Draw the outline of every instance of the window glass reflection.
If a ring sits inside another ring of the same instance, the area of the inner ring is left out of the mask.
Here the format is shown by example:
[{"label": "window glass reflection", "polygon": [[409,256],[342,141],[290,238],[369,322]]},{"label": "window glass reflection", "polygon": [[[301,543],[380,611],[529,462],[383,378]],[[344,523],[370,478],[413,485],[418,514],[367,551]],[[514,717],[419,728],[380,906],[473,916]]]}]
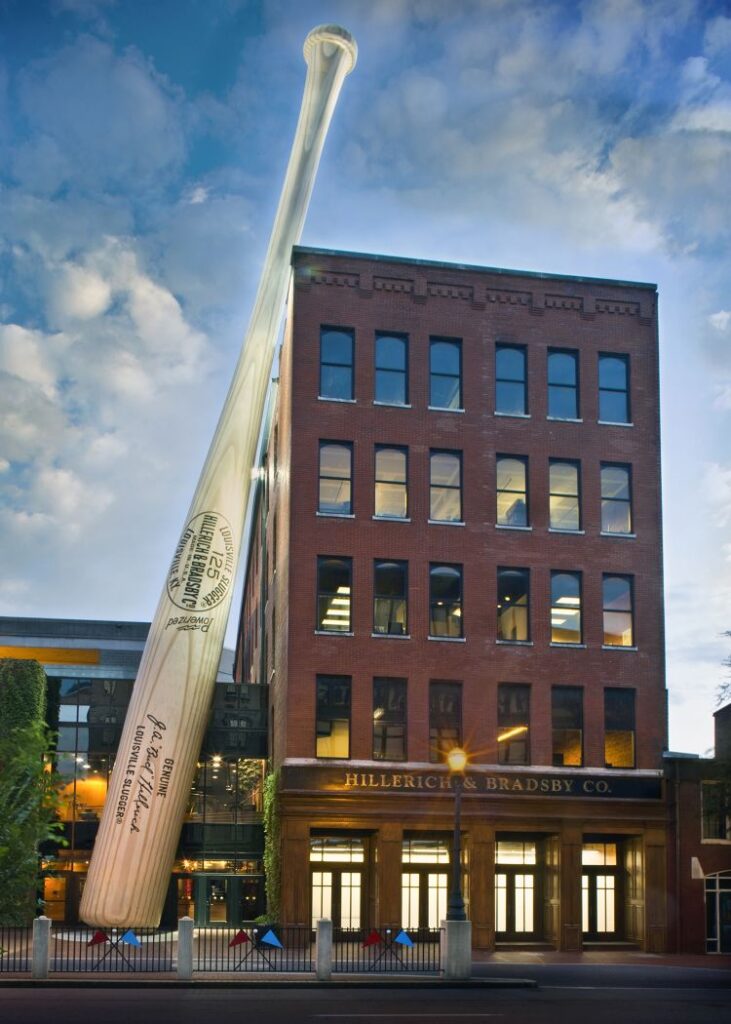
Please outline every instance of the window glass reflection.
[{"label": "window glass reflection", "polygon": [[529,621],[529,583],[530,575],[528,569],[498,568],[497,577],[497,638],[503,641],[526,641],[530,640]]},{"label": "window glass reflection", "polygon": [[404,519],[408,516],[407,484],[407,449],[397,448],[377,447],[375,458],[375,515],[388,518]]},{"label": "window glass reflection", "polygon": [[528,525],[527,464],[527,459],[522,457],[508,456],[497,456],[496,470],[497,498],[496,520],[498,525],[517,526],[524,527]]},{"label": "window glass reflection", "polygon": [[550,525],[552,529],[572,531],[577,531],[581,528],[580,513],[579,482],[579,468],[578,463],[566,461],[551,460],[549,465],[550,511]]},{"label": "window glass reflection", "polygon": [[551,573],[551,642],[577,644],[582,643],[581,602],[581,573],[556,571]]}]

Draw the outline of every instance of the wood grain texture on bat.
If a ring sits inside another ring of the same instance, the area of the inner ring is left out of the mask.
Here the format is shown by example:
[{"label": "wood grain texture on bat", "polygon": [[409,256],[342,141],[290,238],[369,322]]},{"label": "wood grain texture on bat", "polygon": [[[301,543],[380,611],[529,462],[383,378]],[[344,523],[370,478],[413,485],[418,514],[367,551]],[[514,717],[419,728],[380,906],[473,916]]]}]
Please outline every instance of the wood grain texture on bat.
[{"label": "wood grain texture on bat", "polygon": [[150,630],[128,709],[80,907],[81,919],[92,926],[155,927],[159,924],[212,697],[229,614],[254,461],[289,277],[291,248],[299,240],[324,140],[344,78],[355,65],[357,50],[350,33],[337,26],[327,25],[314,29],[305,40],[304,54],[308,69],[298,124],[252,316],[231,384]]}]

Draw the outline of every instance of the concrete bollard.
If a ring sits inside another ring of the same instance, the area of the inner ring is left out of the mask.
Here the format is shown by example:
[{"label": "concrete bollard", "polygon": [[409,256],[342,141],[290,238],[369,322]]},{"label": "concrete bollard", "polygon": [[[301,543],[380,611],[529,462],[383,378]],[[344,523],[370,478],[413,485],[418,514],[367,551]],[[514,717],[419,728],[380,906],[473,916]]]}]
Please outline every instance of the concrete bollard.
[{"label": "concrete bollard", "polygon": [[328,919],[319,919],[316,923],[316,978],[321,981],[331,981],[332,971],[333,937],[332,921]]},{"label": "concrete bollard", "polygon": [[472,964],[471,921],[455,921],[447,920],[442,922],[442,939],[441,943],[442,969],[446,979],[462,980],[470,977]]},{"label": "concrete bollard", "polygon": [[41,916],[33,920],[32,937],[32,967],[31,971],[33,979],[47,979],[49,975],[50,959],[50,934],[51,920],[45,916]]},{"label": "concrete bollard", "polygon": [[178,920],[177,974],[178,980],[192,980],[193,974],[193,938],[194,922],[191,917],[186,916]]}]

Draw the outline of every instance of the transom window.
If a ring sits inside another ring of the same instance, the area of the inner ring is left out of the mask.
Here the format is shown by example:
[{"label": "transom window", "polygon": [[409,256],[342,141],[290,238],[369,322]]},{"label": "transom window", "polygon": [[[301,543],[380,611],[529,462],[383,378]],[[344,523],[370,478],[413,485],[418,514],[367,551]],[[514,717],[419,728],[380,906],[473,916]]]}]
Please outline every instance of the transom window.
[{"label": "transom window", "polygon": [[407,563],[403,561],[374,561],[374,618],[373,629],[375,633],[391,635],[406,635],[408,631],[407,626]]},{"label": "transom window", "polygon": [[550,527],[556,530],[577,531],[581,529],[580,506],[580,486],[579,463],[566,460],[550,460],[549,466],[550,514]]},{"label": "transom window", "polygon": [[582,865],[587,866],[595,866],[599,867],[608,866],[617,867],[617,844],[612,842],[589,842],[582,845]]},{"label": "transom window", "polygon": [[310,842],[310,862],[340,862],[363,863],[365,858],[364,842],[363,838],[327,837],[311,837]]},{"label": "transom window", "polygon": [[578,353],[574,351],[558,350],[549,350],[547,371],[548,375],[548,415],[553,418],[566,419],[577,419],[579,415],[578,362]]},{"label": "transom window", "polygon": [[320,397],[349,401],[353,399],[353,370],[354,336],[352,331],[334,328],[323,328],[321,332],[320,349]]},{"label": "transom window", "polygon": [[420,838],[404,839],[402,845],[402,864],[450,864],[450,845],[446,840],[438,838]]},{"label": "transom window", "polygon": [[621,355],[599,354],[599,420],[608,423],[630,423],[629,383],[629,356]]},{"label": "transom window", "polygon": [[603,609],[604,645],[609,646],[631,647],[634,643],[633,629],[632,586],[632,580],[631,576],[603,575]]},{"label": "transom window", "polygon": [[495,855],[496,863],[501,864],[532,865],[537,864],[537,843],[533,841],[505,840],[497,840],[496,845],[496,851]]},{"label": "transom window", "polygon": [[462,341],[437,338],[430,338],[430,394],[429,405],[434,408],[451,409],[462,409]]},{"label": "transom window", "polygon": [[604,533],[630,534],[632,530],[631,476],[630,466],[625,464],[605,463],[601,467],[601,528]]},{"label": "transom window", "polygon": [[403,336],[378,334],[375,343],[375,400],[386,404],[405,405],[408,401],[407,360],[407,339]]},{"label": "transom window", "polygon": [[407,448],[384,447],[376,447],[375,456],[375,516],[396,519],[405,519],[408,514],[407,469]]},{"label": "transom window", "polygon": [[497,573],[497,639],[504,641],[528,641],[530,637],[529,606],[529,592],[530,574],[527,568],[505,568],[499,567]]},{"label": "transom window", "polygon": [[446,637],[459,638],[463,636],[462,599],[462,565],[439,565],[431,564],[430,569],[430,635],[436,637]]},{"label": "transom window", "polygon": [[498,525],[526,527],[528,525],[527,458],[518,456],[498,455],[496,462],[497,501],[496,520]]},{"label": "transom window", "polygon": [[445,522],[460,522],[462,518],[461,452],[432,451],[430,455],[430,520]]},{"label": "transom window", "polygon": [[318,558],[317,569],[318,574],[317,591],[317,630],[331,632],[349,632],[351,628],[351,594],[352,560],[348,558],[338,558],[326,556]]},{"label": "transom window", "polygon": [[351,443],[321,441],[319,453],[319,498],[318,511],[323,514],[343,515],[352,513],[352,447]]},{"label": "transom window", "polygon": [[581,574],[577,572],[553,571],[551,575],[551,643],[581,644],[582,640],[581,602]]},{"label": "transom window", "polygon": [[496,345],[495,379],[495,411],[507,415],[524,415],[528,413],[526,379],[526,351],[524,346]]}]

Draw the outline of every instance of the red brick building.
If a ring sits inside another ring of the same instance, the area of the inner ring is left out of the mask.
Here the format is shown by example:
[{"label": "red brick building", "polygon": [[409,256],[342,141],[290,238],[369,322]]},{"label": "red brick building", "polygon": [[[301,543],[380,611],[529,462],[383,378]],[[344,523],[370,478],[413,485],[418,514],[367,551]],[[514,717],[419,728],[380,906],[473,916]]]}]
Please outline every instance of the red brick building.
[{"label": "red brick building", "polygon": [[445,914],[454,801],[444,755],[452,745],[464,745],[470,758],[463,803],[464,884],[475,944],[546,943],[570,951],[592,942],[626,942],[652,952],[666,949],[666,808],[661,777],[667,727],[664,670],[656,287],[650,285],[297,248],[293,255],[292,288],[248,565],[238,656],[238,678],[270,684],[270,756],[280,782],[282,915],[291,924],[329,915],[343,929],[377,925],[434,928]]}]

